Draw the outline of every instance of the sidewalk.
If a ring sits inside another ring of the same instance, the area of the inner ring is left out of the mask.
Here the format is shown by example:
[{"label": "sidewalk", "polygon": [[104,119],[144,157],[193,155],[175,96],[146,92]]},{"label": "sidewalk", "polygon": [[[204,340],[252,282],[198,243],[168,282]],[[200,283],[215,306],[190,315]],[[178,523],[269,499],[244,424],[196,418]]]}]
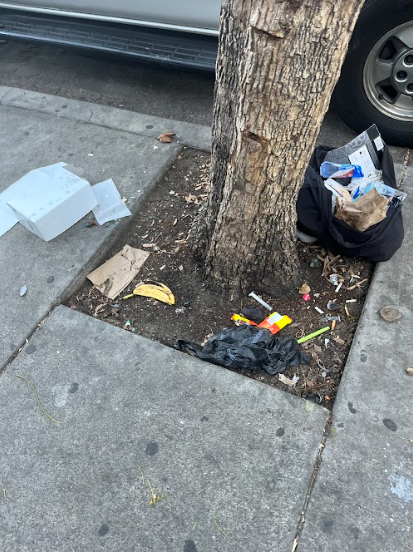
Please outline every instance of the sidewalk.
[{"label": "sidewalk", "polygon": [[[1,441],[0,464],[0,545],[9,552],[77,552],[105,548],[111,551],[248,551],[291,552],[300,525],[296,551],[407,552],[413,504],[413,483],[411,402],[413,379],[404,373],[411,364],[413,315],[410,277],[413,248],[413,168],[402,175],[409,200],[403,208],[406,232],[404,246],[391,262],[378,266],[334,408],[332,428],[321,456],[320,470],[314,470],[328,416],[324,409],[265,385],[188,356],[63,307],[57,307],[102,260],[130,220],[91,231],[79,223],[57,239],[46,244],[18,225],[0,239],[0,278],[2,289],[0,371],[0,429]],[[1,191],[31,169],[63,160],[84,169],[92,184],[112,176],[133,214],[142,204],[146,193],[173,161],[182,144],[208,150],[211,129],[0,86],[0,144],[2,155]],[[330,114],[317,142],[340,146],[353,135]],[[376,311],[388,304],[398,305],[404,318],[390,326],[380,319]],[[29,385],[15,375],[22,375],[33,383],[44,408],[62,424],[43,415]],[[177,132],[178,143],[162,145],[153,138],[166,130]],[[151,508],[151,488],[141,479],[140,467],[156,493],[168,495]],[[404,151],[393,149],[397,172],[401,178]],[[309,500],[304,526],[300,526],[304,504]],[[19,298],[20,286],[28,285],[27,297]],[[38,332],[32,333],[51,311]],[[311,479],[318,473],[312,490]],[[17,353],[28,338],[29,344]]]},{"label": "sidewalk", "polygon": [[[2,439],[0,485],[7,488],[7,501],[0,500],[0,543],[7,552],[95,551],[101,548],[118,552],[155,551],[247,551],[253,549],[290,552],[301,510],[327,418],[327,412],[319,406],[307,411],[305,401],[229,371],[206,363],[64,307],[58,307],[42,328],[2,376],[0,387],[0,432]],[[30,389],[17,375],[23,375],[33,382],[45,409],[62,423],[54,423],[40,412]],[[147,482],[142,482],[140,467],[156,493],[167,496],[153,507],[149,506],[151,492]],[[226,535],[218,530],[214,518]]]},{"label": "sidewalk", "polygon": [[[305,552],[349,551],[406,552],[412,548],[413,512],[413,377],[406,374],[406,368],[413,365],[413,298],[412,294],[413,244],[413,170],[410,166],[405,179],[404,190],[409,194],[403,207],[405,234],[404,244],[391,261],[377,266],[350,353],[333,410],[332,430],[323,452],[320,472],[313,492],[299,549]],[[403,317],[394,323],[386,323],[377,312],[386,305],[396,305]]]}]

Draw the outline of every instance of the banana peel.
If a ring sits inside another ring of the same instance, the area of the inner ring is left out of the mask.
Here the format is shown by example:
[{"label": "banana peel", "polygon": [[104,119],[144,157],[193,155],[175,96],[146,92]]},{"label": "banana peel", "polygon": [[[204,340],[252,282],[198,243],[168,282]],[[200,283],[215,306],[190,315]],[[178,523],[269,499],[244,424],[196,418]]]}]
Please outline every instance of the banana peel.
[{"label": "banana peel", "polygon": [[124,300],[131,298],[136,295],[155,299],[170,305],[175,305],[175,298],[170,288],[165,285],[161,283],[153,284],[148,284],[142,283],[137,285],[132,294],[123,297]]}]

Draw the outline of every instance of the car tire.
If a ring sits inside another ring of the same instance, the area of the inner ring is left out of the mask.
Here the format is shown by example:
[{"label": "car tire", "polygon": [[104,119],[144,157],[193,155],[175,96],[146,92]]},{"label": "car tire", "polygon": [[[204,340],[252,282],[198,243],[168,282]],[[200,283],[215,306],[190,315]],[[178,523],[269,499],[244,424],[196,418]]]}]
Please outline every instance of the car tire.
[{"label": "car tire", "polygon": [[345,122],[357,131],[362,131],[374,123],[378,126],[381,133],[386,142],[393,145],[413,147],[413,0],[369,0],[366,4],[359,17],[334,95],[336,108]]}]

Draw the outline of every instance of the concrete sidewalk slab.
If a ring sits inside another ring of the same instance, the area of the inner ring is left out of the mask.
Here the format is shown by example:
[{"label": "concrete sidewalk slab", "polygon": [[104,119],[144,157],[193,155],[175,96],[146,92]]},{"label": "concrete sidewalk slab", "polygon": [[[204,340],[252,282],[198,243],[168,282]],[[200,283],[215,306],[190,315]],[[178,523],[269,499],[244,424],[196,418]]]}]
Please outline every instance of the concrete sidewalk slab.
[{"label": "concrete sidewalk slab", "polygon": [[0,86],[0,105],[17,107],[31,111],[35,111],[53,115],[66,119],[90,123],[121,131],[129,132],[149,137],[156,137],[167,131],[176,133],[178,142],[187,146],[206,151],[211,150],[211,127],[178,121],[96,104],[15,88]]},{"label": "concrete sidewalk slab", "polygon": [[[412,416],[413,378],[405,373],[406,368],[413,365],[413,304],[412,285],[413,259],[412,255],[413,233],[413,168],[408,169],[403,188],[409,194],[403,207],[405,230],[404,244],[391,261],[377,265],[371,286],[353,343],[333,411],[332,433],[323,452],[321,466],[308,509],[304,529],[296,551],[301,552],[407,552],[412,549],[413,535],[413,429]],[[394,323],[386,323],[377,312],[386,305],[395,305],[404,316]]]},{"label": "concrete sidewalk slab", "polygon": [[[6,487],[6,498],[0,498],[0,541],[7,552],[80,552],[106,549],[115,552],[156,551],[161,552],[265,551],[290,552],[328,413],[320,407],[261,383],[189,356],[64,307],[58,307],[21,353],[1,376],[0,397],[0,488]],[[56,424],[41,412],[30,387],[16,375],[22,375],[33,383],[45,409],[62,423]],[[141,481],[140,466],[156,493],[168,495],[153,507],[149,506],[151,494],[148,484]]]},{"label": "concrete sidewalk slab", "polygon": [[[62,161],[85,169],[85,176],[93,183],[112,177],[122,195],[128,199],[128,206],[132,213],[136,212],[146,193],[175,157],[180,146],[173,144],[162,144],[135,134],[117,131],[88,123],[83,123],[29,110],[0,105],[0,148],[2,156],[0,191],[6,188],[31,169]],[[0,370],[45,316],[53,305],[64,299],[105,256],[109,248],[131,219],[127,218],[114,225],[86,229],[81,222],[51,242],[46,243],[18,224],[0,239],[0,274],[2,307],[0,311],[0,324],[2,331],[0,342]],[[24,284],[28,287],[27,295],[21,299],[19,291]]]}]

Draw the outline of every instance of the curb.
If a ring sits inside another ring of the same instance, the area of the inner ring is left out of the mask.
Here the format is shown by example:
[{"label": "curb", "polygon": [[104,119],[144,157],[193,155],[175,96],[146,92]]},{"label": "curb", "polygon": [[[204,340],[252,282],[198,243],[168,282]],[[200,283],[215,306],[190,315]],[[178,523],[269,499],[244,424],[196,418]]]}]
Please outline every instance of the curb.
[{"label": "curb", "polygon": [[193,124],[120,109],[66,98],[17,88],[0,86],[0,105],[36,111],[55,116],[68,119],[153,138],[164,132],[175,132],[178,138],[176,143],[207,152],[211,151],[211,127]]}]

